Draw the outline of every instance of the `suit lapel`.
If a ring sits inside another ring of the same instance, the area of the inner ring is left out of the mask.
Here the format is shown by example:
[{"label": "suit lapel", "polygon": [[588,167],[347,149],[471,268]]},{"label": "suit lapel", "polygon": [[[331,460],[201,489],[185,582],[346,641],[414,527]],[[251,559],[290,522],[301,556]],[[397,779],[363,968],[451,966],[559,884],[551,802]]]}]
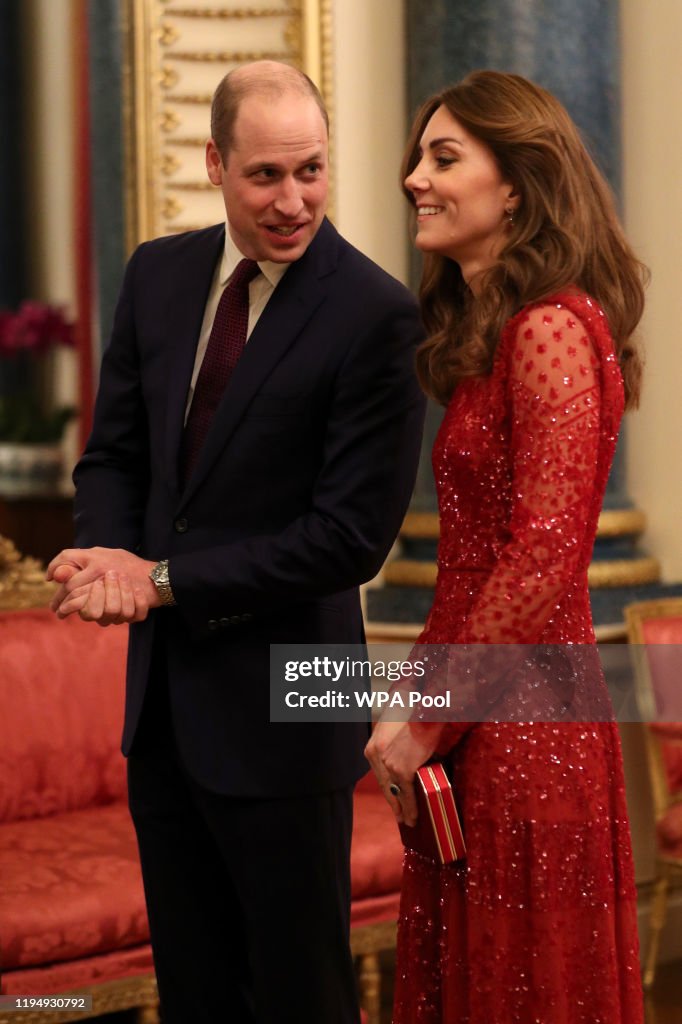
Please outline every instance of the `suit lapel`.
[{"label": "suit lapel", "polygon": [[182,498],[183,504],[196,490],[209,471],[248,409],[249,404],[271,372],[300,334],[305,325],[324,298],[325,289],[321,279],[335,269],[338,235],[330,223],[325,221],[303,257],[291,265],[269,300],[252,333],[225,391],[206,439]]},{"label": "suit lapel", "polygon": [[165,467],[167,479],[173,490],[178,490],[178,457],[183,429],[187,393],[193,370],[197,346],[207,300],[216,264],[224,248],[224,225],[219,225],[206,232],[204,237],[196,240],[198,244],[188,251],[186,259],[178,262],[178,272],[173,284],[173,297],[166,312],[167,335],[173,342],[168,364],[168,394],[165,435]]}]

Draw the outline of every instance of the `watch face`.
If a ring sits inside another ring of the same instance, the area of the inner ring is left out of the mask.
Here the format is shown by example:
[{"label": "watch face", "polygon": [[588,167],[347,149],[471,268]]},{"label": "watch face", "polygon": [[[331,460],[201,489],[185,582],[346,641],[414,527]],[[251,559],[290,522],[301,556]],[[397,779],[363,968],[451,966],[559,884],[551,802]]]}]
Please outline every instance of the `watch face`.
[{"label": "watch face", "polygon": [[150,575],[154,580],[159,582],[163,581],[164,576],[167,576],[167,563],[162,561],[156,564],[151,571]]},{"label": "watch face", "polygon": [[149,575],[157,590],[157,592],[163,604],[171,605],[175,604],[170,582],[168,564],[167,560],[163,560],[153,567],[150,571]]}]

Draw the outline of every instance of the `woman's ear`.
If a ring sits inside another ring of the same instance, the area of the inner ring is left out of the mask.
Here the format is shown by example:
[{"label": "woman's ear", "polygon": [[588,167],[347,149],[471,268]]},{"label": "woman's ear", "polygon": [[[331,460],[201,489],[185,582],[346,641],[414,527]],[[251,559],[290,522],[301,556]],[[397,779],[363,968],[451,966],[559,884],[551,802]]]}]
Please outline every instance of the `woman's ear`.
[{"label": "woman's ear", "polygon": [[521,204],[521,197],[518,191],[514,185],[510,184],[505,206],[506,210],[508,211],[516,212]]}]

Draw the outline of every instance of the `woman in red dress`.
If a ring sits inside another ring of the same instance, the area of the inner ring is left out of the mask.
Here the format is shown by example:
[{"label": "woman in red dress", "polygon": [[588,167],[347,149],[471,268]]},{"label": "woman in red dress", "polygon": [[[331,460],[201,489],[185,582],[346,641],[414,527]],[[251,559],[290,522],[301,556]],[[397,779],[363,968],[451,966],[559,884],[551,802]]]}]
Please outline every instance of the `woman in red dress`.
[{"label": "woman in red dress", "polygon": [[[469,645],[470,656],[487,644],[556,645],[569,659],[594,642],[586,575],[624,406],[637,404],[640,362],[631,337],[642,313],[644,271],[622,235],[610,193],[564,108],[548,92],[517,76],[483,70],[427,101],[415,121],[404,164],[405,191],[416,210],[418,247],[426,256],[420,296],[429,336],[418,355],[418,373],[427,392],[447,407],[432,455],[442,521],[435,599],[419,644]],[[415,823],[414,772],[434,754],[449,759],[467,845],[466,861],[440,867],[417,853],[407,851],[399,929],[394,1024],[642,1024],[634,877],[618,731],[607,712],[592,723],[574,709],[587,706],[584,688],[604,685],[571,666],[568,697],[553,721],[552,699],[527,700],[538,680],[522,685],[525,663],[518,647],[509,651],[509,674],[519,685],[506,690],[484,658],[478,666],[476,696],[491,708],[485,722],[380,722],[366,751],[399,821]]]}]

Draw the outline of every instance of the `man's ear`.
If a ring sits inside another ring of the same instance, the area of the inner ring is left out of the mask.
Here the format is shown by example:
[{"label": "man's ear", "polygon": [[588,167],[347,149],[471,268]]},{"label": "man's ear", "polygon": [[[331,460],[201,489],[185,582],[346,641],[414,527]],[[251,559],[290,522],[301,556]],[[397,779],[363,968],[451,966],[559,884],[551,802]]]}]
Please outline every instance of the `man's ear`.
[{"label": "man's ear", "polygon": [[208,178],[213,185],[218,186],[222,186],[222,179],[223,165],[221,156],[214,140],[211,137],[206,144],[206,166]]}]

